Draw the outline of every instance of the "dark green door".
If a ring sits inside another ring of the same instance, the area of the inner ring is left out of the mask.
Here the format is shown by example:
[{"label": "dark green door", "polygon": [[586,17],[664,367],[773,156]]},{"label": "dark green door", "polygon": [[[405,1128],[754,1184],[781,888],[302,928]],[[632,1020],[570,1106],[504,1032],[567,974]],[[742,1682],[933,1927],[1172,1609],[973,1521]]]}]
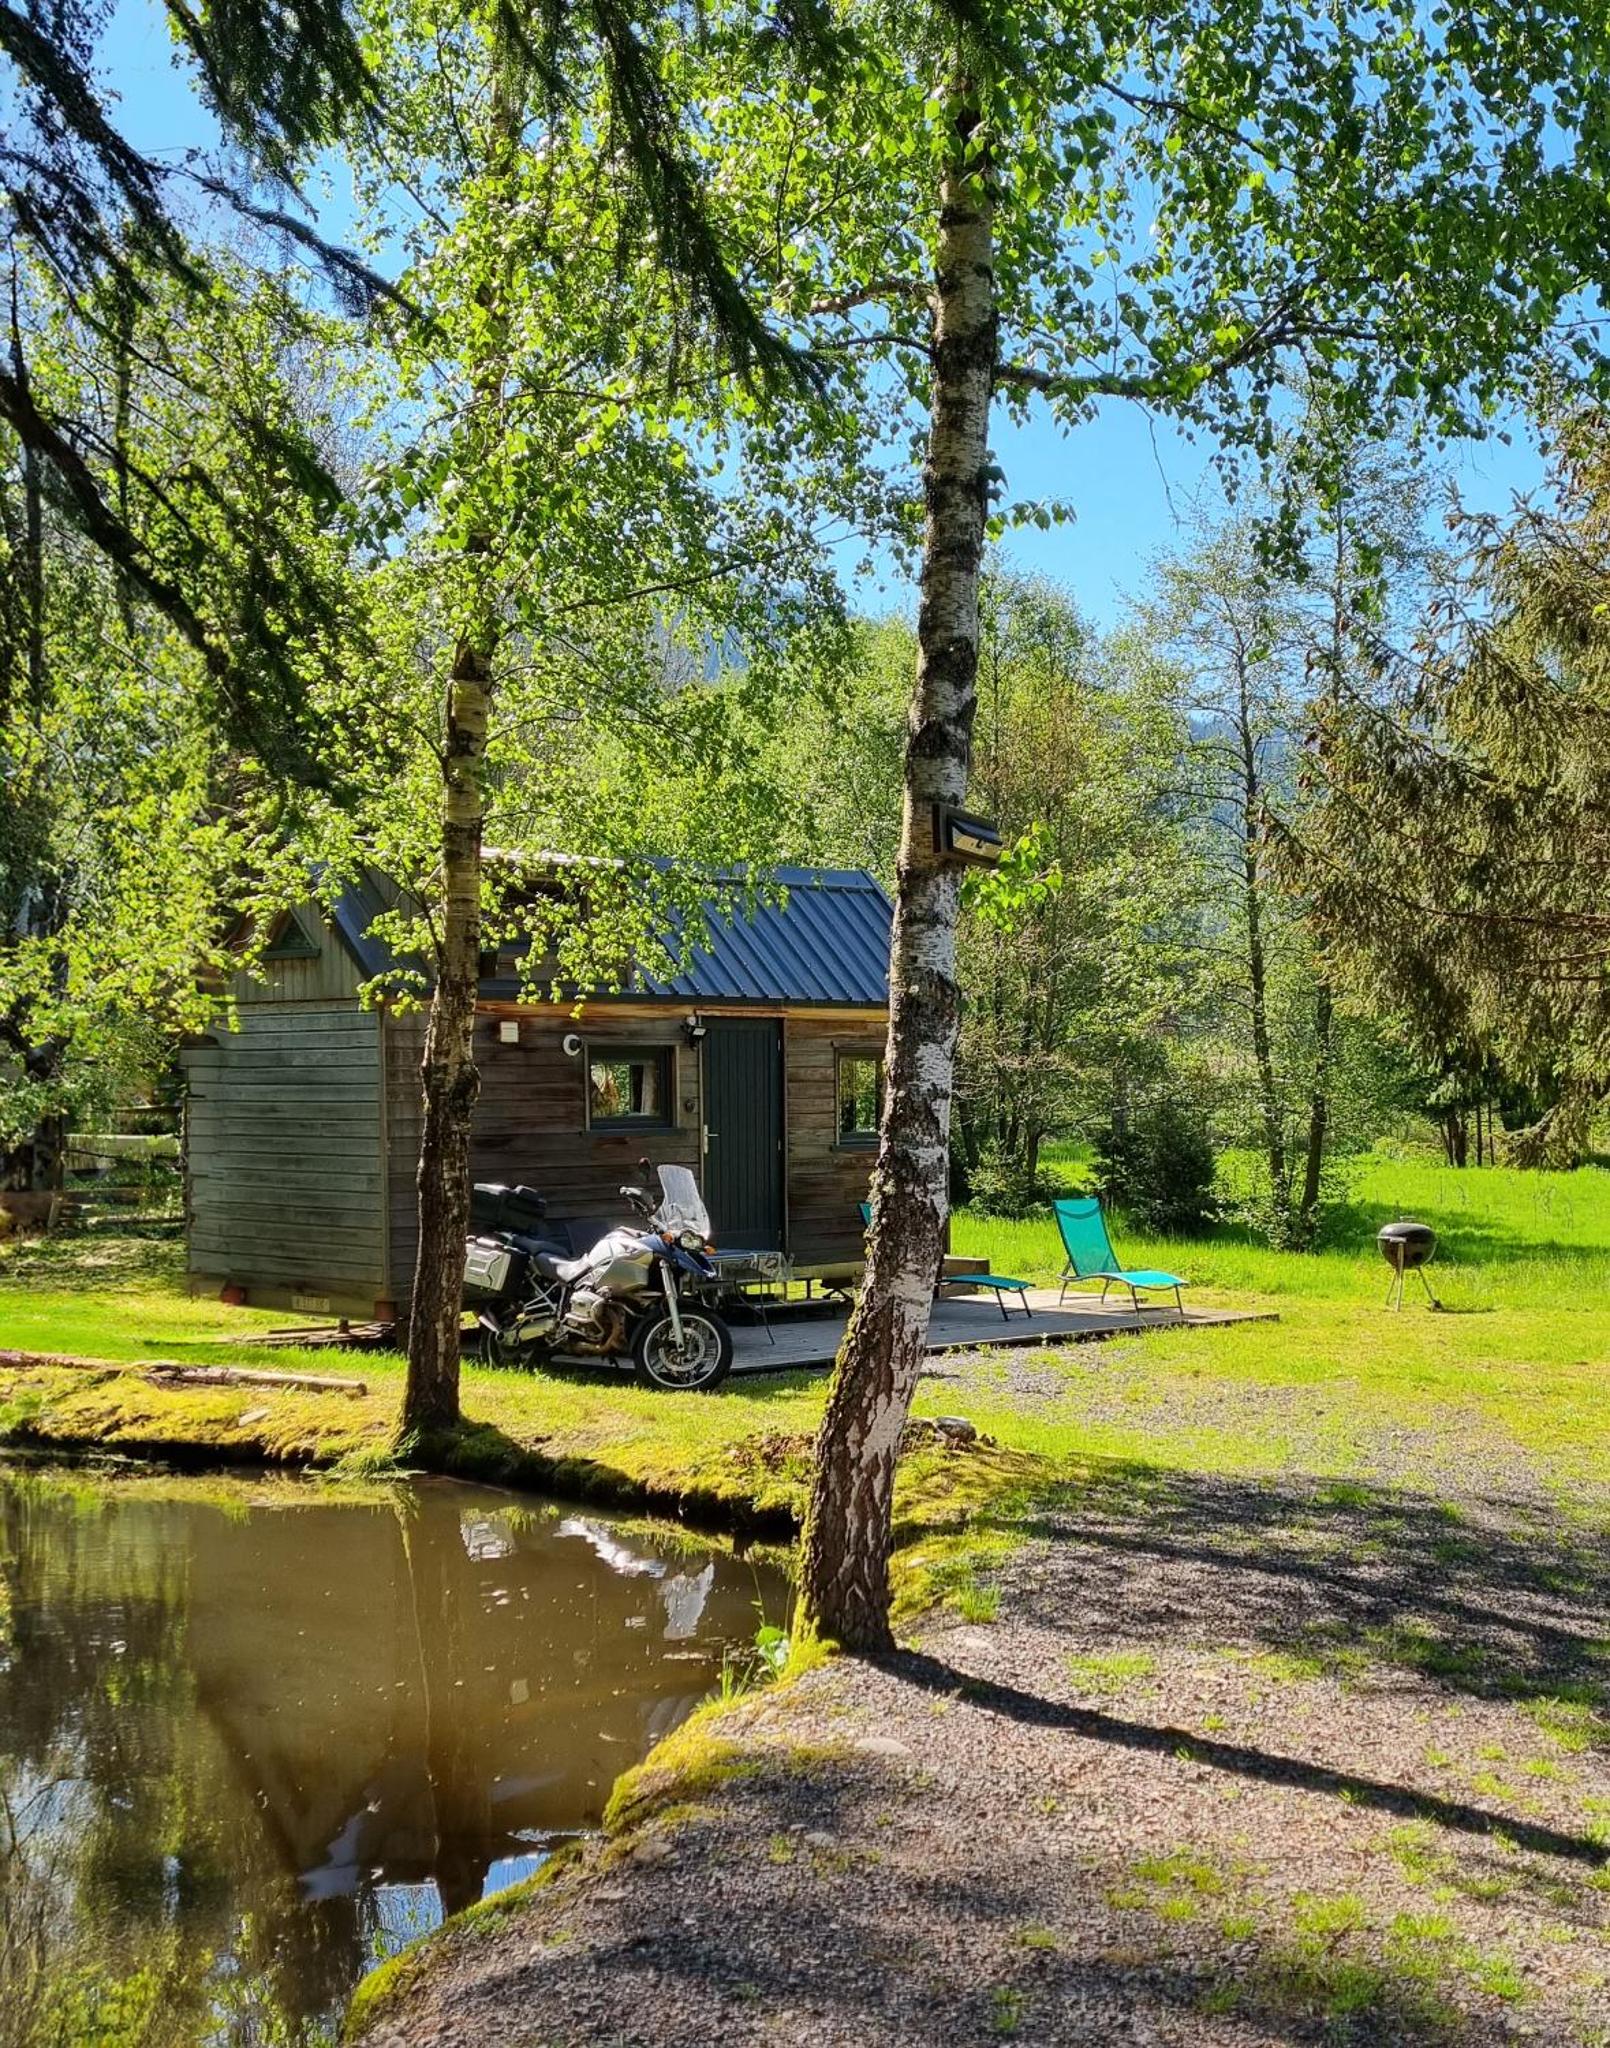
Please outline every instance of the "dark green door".
[{"label": "dark green door", "polygon": [[723,1249],[781,1249],[783,1245],[783,1138],[781,1026],[775,1020],[710,1020],[703,1043],[705,1151],[703,1187],[717,1245]]}]

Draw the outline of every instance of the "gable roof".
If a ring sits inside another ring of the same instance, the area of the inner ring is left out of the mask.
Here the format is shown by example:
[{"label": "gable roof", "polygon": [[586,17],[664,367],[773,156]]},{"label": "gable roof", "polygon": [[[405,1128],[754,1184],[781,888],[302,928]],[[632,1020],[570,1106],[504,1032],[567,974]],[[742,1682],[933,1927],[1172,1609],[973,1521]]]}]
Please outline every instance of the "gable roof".
[{"label": "gable roof", "polygon": [[[703,937],[694,943],[684,969],[668,980],[640,974],[629,988],[595,992],[589,1000],[621,1002],[676,999],[696,1003],[804,1004],[864,1008],[886,1007],[892,905],[877,880],[867,871],[789,866],[768,871],[768,879],[787,891],[785,902],[762,901],[747,915],[725,916],[706,906]],[[331,922],[368,978],[394,965],[389,949],[368,936],[369,925],[390,904],[376,878],[364,875],[344,892],[331,909]],[[516,1001],[519,978],[502,972],[482,979],[483,997]],[[667,935],[676,947],[683,937],[680,928]],[[740,874],[726,874],[718,881],[740,881]]]},{"label": "gable roof", "polygon": [[749,917],[726,918],[705,911],[705,944],[694,946],[685,971],[667,982],[643,977],[642,995],[712,1001],[779,1002],[874,1007],[887,1005],[891,904],[877,881],[865,871],[791,867],[773,870],[773,879],[788,891],[785,903],[760,902]]}]

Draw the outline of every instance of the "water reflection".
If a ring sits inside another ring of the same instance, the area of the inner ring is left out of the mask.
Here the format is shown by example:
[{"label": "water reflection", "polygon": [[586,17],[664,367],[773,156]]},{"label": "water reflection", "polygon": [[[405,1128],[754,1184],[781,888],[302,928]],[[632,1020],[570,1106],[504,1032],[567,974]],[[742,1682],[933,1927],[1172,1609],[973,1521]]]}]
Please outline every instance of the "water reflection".
[{"label": "water reflection", "polygon": [[780,1620],[781,1583],[724,1553],[603,1517],[517,1506],[504,1496],[432,1482],[352,1502],[312,1483],[152,1482],[0,1467],[0,2041],[299,2042],[324,2037],[361,1970],[449,1912],[537,1866],[557,1837],[596,1823],[612,1782],[712,1688],[725,1647],[753,1635],[757,1597]]}]

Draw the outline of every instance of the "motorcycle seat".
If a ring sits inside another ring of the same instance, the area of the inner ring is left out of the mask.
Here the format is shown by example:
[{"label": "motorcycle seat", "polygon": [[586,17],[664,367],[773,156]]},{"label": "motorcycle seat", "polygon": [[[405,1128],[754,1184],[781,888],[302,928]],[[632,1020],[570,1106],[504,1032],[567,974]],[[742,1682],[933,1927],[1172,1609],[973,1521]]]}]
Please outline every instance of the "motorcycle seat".
[{"label": "motorcycle seat", "polygon": [[586,1258],[565,1258],[545,1248],[534,1250],[531,1255],[531,1265],[534,1272],[546,1279],[566,1283],[580,1276],[586,1269],[588,1262]]}]

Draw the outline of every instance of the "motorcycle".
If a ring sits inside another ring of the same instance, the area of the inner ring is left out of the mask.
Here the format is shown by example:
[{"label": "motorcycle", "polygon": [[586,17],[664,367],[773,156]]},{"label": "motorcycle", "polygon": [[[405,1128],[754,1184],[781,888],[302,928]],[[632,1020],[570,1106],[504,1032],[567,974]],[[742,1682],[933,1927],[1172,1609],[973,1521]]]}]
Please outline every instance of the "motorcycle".
[{"label": "motorcycle", "polygon": [[658,1168],[659,1201],[633,1185],[619,1190],[641,1221],[612,1230],[578,1258],[538,1231],[547,1206],[534,1190],[477,1185],[471,1218],[493,1226],[469,1239],[466,1261],[466,1303],[475,1309],[487,1363],[516,1365],[629,1357],[638,1380],[654,1388],[707,1392],[726,1378],[732,1364],[733,1336],[716,1308],[720,1274],[710,1255],[710,1221],[693,1174],[685,1167]]}]

